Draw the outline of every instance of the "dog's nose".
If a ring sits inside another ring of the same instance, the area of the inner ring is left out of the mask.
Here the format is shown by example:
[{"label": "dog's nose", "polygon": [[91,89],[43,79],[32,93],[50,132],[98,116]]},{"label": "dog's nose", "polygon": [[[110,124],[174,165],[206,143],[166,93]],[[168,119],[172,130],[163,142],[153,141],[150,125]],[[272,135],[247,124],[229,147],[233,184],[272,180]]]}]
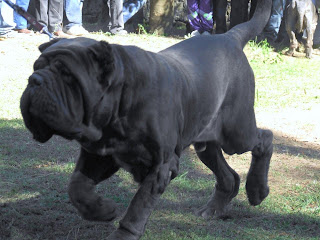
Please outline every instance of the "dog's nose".
[{"label": "dog's nose", "polygon": [[40,85],[42,84],[43,80],[41,76],[37,74],[34,74],[30,76],[29,79],[29,83],[33,84]]}]

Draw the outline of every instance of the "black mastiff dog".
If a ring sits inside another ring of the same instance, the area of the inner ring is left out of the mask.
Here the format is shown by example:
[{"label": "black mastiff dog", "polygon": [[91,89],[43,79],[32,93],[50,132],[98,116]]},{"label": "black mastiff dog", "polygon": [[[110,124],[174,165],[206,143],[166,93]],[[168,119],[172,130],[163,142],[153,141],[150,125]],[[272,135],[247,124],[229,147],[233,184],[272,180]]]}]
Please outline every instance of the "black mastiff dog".
[{"label": "black mastiff dog", "polygon": [[248,151],[252,151],[252,162],[247,178],[246,189],[249,202],[253,205],[258,205],[269,193],[267,180],[270,159],[273,151],[272,142],[272,131],[257,129],[254,111],[255,81],[253,72],[242,49],[248,41],[261,32],[270,16],[271,0],[260,0],[254,17],[248,22],[238,25],[225,34],[213,36],[199,36],[181,42],[158,53],[149,52],[133,46],[123,46],[85,38],[53,40],[40,46],[41,55],[34,65],[34,73],[30,76],[28,85],[21,99],[21,109],[25,124],[37,141],[46,142],[55,134],[65,138],[77,140],[81,146],[81,152],[70,181],[68,193],[73,204],[85,219],[100,221],[111,221],[117,217],[116,204],[110,200],[103,199],[95,193],[95,185],[111,176],[121,167],[131,173],[140,186],[117,229],[107,238],[115,240],[129,240],[138,239],[142,236],[148,219],[157,201],[171,180],[178,175],[179,159],[183,150],[193,143],[201,161],[213,171],[217,182],[212,196],[206,205],[199,210],[199,215],[206,217],[224,215],[228,205],[238,192],[240,179],[238,175],[227,163],[222,154],[222,150],[228,154],[241,154]]},{"label": "black mastiff dog", "polygon": [[300,33],[306,30],[307,38],[305,46],[306,56],[307,58],[311,58],[312,56],[313,39],[317,24],[318,20],[318,15],[317,10],[315,4],[315,0],[289,0],[291,1],[288,6],[286,18],[286,30],[289,36],[290,42],[290,46],[289,50],[286,54],[293,56],[295,53],[295,51],[298,47],[298,42],[295,35],[295,32]]}]

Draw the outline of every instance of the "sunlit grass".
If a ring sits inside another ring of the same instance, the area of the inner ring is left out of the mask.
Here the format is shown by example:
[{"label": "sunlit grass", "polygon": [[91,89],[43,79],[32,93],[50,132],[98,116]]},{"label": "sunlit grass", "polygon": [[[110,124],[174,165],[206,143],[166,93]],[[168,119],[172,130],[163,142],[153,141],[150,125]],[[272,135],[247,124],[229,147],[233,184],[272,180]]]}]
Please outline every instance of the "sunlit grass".
[{"label": "sunlit grass", "polygon": [[263,42],[258,45],[252,41],[246,46],[245,51],[255,74],[256,80],[256,91],[255,106],[257,109],[270,110],[277,110],[279,111],[284,108],[291,108],[308,109],[315,104],[320,102],[320,87],[319,83],[320,75],[319,60],[302,58],[296,58],[285,56],[280,53],[274,52],[266,42]]},{"label": "sunlit grass", "polygon": [[18,201],[22,201],[34,198],[39,196],[41,194],[38,192],[22,193],[18,193],[15,189],[11,189],[11,190],[7,195],[7,197],[0,197],[0,204],[17,202]]}]

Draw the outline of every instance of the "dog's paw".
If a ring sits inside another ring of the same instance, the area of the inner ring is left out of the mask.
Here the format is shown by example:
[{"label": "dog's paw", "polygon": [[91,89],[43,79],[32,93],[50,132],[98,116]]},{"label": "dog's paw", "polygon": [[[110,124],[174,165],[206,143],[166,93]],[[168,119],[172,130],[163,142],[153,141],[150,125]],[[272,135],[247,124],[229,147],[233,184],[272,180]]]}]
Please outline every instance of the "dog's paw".
[{"label": "dog's paw", "polygon": [[253,206],[257,206],[258,205],[268,196],[269,192],[269,188],[266,184],[261,186],[260,184],[260,186],[255,182],[253,182],[247,181],[246,186],[246,190],[249,203]]},{"label": "dog's paw", "polygon": [[294,56],[294,51],[290,49],[291,50],[288,50],[285,54],[289,56]]},{"label": "dog's paw", "polygon": [[312,49],[306,49],[306,58],[311,59],[312,57]]},{"label": "dog's paw", "polygon": [[117,229],[117,230],[111,233],[112,234],[107,237],[107,240],[138,240],[139,238],[140,237],[136,236],[128,231],[127,231],[123,229]]},{"label": "dog's paw", "polygon": [[208,206],[208,204],[207,204],[196,211],[196,215],[200,216],[206,219],[215,218],[223,219],[224,218],[228,217],[228,213],[230,209],[230,205],[229,204],[220,209]]},{"label": "dog's paw", "polygon": [[88,206],[87,204],[86,209],[86,210],[81,209],[80,213],[83,218],[90,221],[111,221],[115,219],[118,215],[118,211],[116,205],[113,200],[105,199],[100,199],[100,201],[97,201],[94,205]]}]

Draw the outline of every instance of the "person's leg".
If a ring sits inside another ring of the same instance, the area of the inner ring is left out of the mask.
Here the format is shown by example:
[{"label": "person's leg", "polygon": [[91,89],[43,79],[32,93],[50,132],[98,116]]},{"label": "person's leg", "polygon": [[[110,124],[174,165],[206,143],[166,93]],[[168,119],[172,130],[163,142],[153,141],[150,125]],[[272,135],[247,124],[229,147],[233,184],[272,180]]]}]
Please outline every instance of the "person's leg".
[{"label": "person's leg", "polygon": [[[4,20],[8,25],[12,26],[16,25],[15,24],[13,20],[13,10],[8,4],[3,1],[2,2],[2,16]],[[11,2],[15,3],[15,0],[11,0]]]},{"label": "person's leg", "polygon": [[110,32],[113,34],[126,34],[126,32],[124,29],[123,11],[123,1],[121,0],[110,0],[110,4],[111,22],[111,27]]},{"label": "person's leg", "polygon": [[35,13],[37,21],[41,24],[48,27],[48,1],[50,0],[35,0]]},{"label": "person's leg", "polygon": [[235,26],[248,20],[248,0],[238,0],[234,1],[231,1],[231,6],[230,23],[230,29]]},{"label": "person's leg", "polygon": [[281,23],[285,6],[285,0],[273,0],[273,4],[270,18],[264,30],[264,36],[270,41],[274,42],[277,38]]},{"label": "person's leg", "polygon": [[[16,29],[23,29],[27,28],[27,20],[22,16],[16,12],[14,10],[14,20],[16,24]],[[16,4],[20,7],[26,11],[27,11],[29,4],[30,0],[16,0]]]},{"label": "person's leg", "polygon": [[13,25],[8,24],[7,19],[3,14],[6,13],[7,9],[5,8],[8,7],[10,8],[7,4],[0,0],[0,38],[3,38],[14,37],[13,30]]},{"label": "person's leg", "polygon": [[[17,32],[26,33],[31,33],[31,31],[27,29],[27,20],[22,16],[16,12],[14,10],[14,21],[16,24],[15,28],[19,31]],[[17,0],[16,3],[17,5],[26,11],[27,11],[29,4],[30,0]]]},{"label": "person's leg", "polygon": [[213,3],[213,10],[214,20],[216,24],[216,34],[218,34],[225,33],[227,30],[226,19],[227,1],[228,0],[214,0]]},{"label": "person's leg", "polygon": [[66,20],[64,28],[63,27],[65,33],[72,35],[79,36],[84,35],[89,33],[85,30],[82,25],[82,9],[83,1],[81,0],[64,0],[64,5]]},{"label": "person's leg", "polygon": [[200,30],[201,26],[200,18],[199,13],[199,5],[198,0],[187,0],[187,4],[189,13],[188,18],[191,26],[193,30]]},{"label": "person's leg", "polygon": [[65,0],[64,5],[65,3],[64,7],[67,20],[66,28],[67,30],[71,28],[72,26],[77,25],[82,25],[82,1],[78,0]]},{"label": "person's leg", "polygon": [[201,22],[201,33],[204,32],[212,33],[213,25],[212,8],[212,0],[201,0],[199,6],[199,11]]},{"label": "person's leg", "polygon": [[63,0],[49,0],[48,9],[48,28],[50,32],[56,32],[54,33],[62,32],[62,28],[63,10]]},{"label": "person's leg", "polygon": [[2,8],[2,4],[3,4],[1,0],[0,1],[0,28],[4,28],[4,27],[9,25],[4,21],[1,10]]},{"label": "person's leg", "polygon": [[9,34],[12,30],[13,26],[12,26],[8,24],[7,24],[2,15],[2,8],[4,3],[0,0],[0,38],[7,37],[8,37],[8,32]]}]

